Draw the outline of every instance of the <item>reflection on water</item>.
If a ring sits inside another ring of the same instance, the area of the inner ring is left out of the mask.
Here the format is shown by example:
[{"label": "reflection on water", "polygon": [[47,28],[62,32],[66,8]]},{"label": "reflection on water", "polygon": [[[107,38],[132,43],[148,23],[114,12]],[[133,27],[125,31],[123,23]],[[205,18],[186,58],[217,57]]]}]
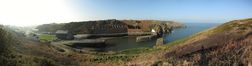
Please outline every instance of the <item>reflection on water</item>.
[{"label": "reflection on water", "polygon": [[[109,46],[101,49],[104,51],[118,51],[132,48],[149,47],[153,47],[155,45],[156,41],[156,40],[149,41],[143,42],[136,42],[136,37],[116,37],[118,38],[114,38],[107,40],[107,43],[112,44],[112,46]],[[164,36],[165,40],[164,42],[167,43],[180,39],[187,37],[193,34],[209,28],[215,26],[219,25],[217,24],[219,23],[186,23],[184,24],[188,27],[186,28],[175,29],[171,34],[167,35]]]},{"label": "reflection on water", "polygon": [[105,50],[110,51],[117,51],[133,48],[147,47],[151,47],[155,45],[156,40],[147,41],[143,42],[136,42],[136,37],[116,37],[118,38],[114,38],[107,40],[107,43],[112,44],[113,44],[113,46],[107,47],[106,46]]}]

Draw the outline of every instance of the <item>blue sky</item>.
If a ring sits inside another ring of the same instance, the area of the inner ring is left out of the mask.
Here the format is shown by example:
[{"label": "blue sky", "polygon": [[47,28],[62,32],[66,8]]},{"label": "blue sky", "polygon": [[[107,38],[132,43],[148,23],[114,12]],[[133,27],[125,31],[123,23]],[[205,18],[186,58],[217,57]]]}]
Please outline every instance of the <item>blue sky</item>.
[{"label": "blue sky", "polygon": [[173,20],[185,22],[221,22],[236,19],[248,18],[252,17],[252,1],[250,0],[73,0],[72,4],[75,6],[75,10],[79,11],[80,15],[81,15],[88,20],[110,19],[145,19],[164,20]]},{"label": "blue sky", "polygon": [[37,25],[49,23],[65,23],[75,21],[101,20],[108,19],[128,19],[145,20],[143,19],[150,20],[169,20],[181,22],[216,22],[221,23],[237,19],[252,18],[252,0],[0,0],[0,24],[22,26]]}]

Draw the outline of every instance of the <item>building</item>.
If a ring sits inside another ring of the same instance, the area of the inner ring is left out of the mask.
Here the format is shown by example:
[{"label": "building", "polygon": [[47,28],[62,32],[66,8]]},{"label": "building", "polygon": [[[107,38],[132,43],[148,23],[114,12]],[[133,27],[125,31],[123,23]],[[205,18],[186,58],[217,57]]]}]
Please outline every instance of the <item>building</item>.
[{"label": "building", "polygon": [[70,40],[74,39],[73,34],[70,32],[66,30],[57,30],[55,33],[57,38],[63,40]]}]

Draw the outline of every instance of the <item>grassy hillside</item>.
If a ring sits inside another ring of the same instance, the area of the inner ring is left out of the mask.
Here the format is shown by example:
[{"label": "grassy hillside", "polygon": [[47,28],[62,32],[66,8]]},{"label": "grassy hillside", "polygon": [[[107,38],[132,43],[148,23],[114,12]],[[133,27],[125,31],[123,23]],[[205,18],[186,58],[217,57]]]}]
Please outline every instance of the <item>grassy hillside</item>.
[{"label": "grassy hillside", "polygon": [[54,35],[41,34],[40,36],[39,34],[39,38],[40,42],[51,42],[57,39],[58,38]]},{"label": "grassy hillside", "polygon": [[[147,60],[142,57],[140,57],[144,59],[139,59],[132,61],[134,62],[139,61],[141,62],[134,63],[140,65],[145,64],[149,65],[153,64],[162,65],[174,65],[178,66],[185,65],[193,66],[197,65],[204,66],[210,65],[211,66],[230,66],[235,65],[233,66],[244,65],[250,65],[252,57],[252,52],[251,54],[252,46],[252,19],[243,19],[241,20],[237,20],[231,21],[217,27],[213,28],[203,31],[191,36],[171,43],[166,46],[158,47],[158,48],[163,50],[156,51],[147,55],[145,55],[145,58],[150,57],[147,59],[152,60],[147,62],[142,60]],[[148,59],[151,58],[153,59]]]},{"label": "grassy hillside", "polygon": [[[145,32],[150,32],[152,28],[156,26],[157,25],[165,26],[165,29],[169,29],[170,27],[174,27],[174,28],[178,27],[182,27],[183,25],[179,23],[171,21],[167,21],[149,20],[98,20],[96,21],[89,21],[75,22],[60,24],[54,24],[56,23],[50,24],[46,24],[38,26],[37,29],[39,29],[40,32],[54,32],[58,30],[68,30],[74,33],[75,34],[87,34],[100,32],[103,33],[105,33],[101,31],[108,30],[108,32],[116,33],[119,32],[125,32],[129,31],[126,29],[131,28],[129,29],[135,28],[136,24],[138,28]],[[124,26],[127,28],[122,28],[120,27]],[[121,31],[122,30],[124,31]]]},{"label": "grassy hillside", "polygon": [[217,27],[212,28],[198,33],[186,38],[175,41],[166,45],[161,46],[157,46],[153,48],[142,48],[130,49],[118,52],[90,52],[86,53],[80,52],[73,50],[69,50],[67,51],[63,49],[58,48],[50,44],[39,43],[39,42],[29,40],[16,35],[14,31],[9,31],[1,27],[0,37],[1,41],[0,47],[0,64],[15,66],[75,66],[108,66],[129,65],[133,65],[148,66],[152,65],[156,66],[160,65],[169,66],[175,65],[174,66],[207,66],[207,65],[214,66],[228,66],[249,65],[252,61],[252,52],[251,54],[252,48],[252,19],[243,19],[241,20],[237,20],[231,21]]},{"label": "grassy hillside", "polygon": [[18,35],[13,31],[3,26],[0,26],[0,65],[3,66],[52,66],[56,65],[52,60],[45,58],[41,56],[29,55],[25,55],[29,52],[24,51],[27,50],[32,50],[28,48],[24,49],[25,48],[22,40],[18,40],[20,39]]},{"label": "grassy hillside", "polygon": [[37,29],[41,32],[55,32],[60,29],[64,29],[62,28],[65,24],[64,23],[60,24],[52,23],[50,24],[45,24],[37,26],[36,29]]}]

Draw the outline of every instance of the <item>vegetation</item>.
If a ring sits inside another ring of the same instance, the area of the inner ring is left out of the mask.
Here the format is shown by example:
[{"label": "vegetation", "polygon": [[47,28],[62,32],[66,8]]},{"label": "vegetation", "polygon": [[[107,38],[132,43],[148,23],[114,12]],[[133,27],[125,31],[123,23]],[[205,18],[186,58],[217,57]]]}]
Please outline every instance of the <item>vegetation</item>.
[{"label": "vegetation", "polygon": [[120,53],[125,54],[137,54],[150,52],[155,50],[156,49],[146,48],[135,48],[131,49],[128,49],[120,52]]},{"label": "vegetation", "polygon": [[8,30],[8,28],[3,27],[5,26],[0,26],[0,44],[1,42],[0,47],[0,62],[1,66],[52,66],[57,65],[51,60],[43,57],[39,57],[27,55],[21,54],[16,51],[15,51],[17,47],[16,46],[20,44],[18,40],[17,40],[13,38],[17,38],[16,35],[12,35],[15,34],[14,31]]},{"label": "vegetation", "polygon": [[8,62],[12,62],[14,61],[10,59],[12,55],[11,54],[12,51],[10,50],[11,48],[10,47],[12,43],[12,38],[8,38],[11,37],[10,34],[6,33],[8,32],[4,30],[4,26],[0,25],[0,44],[1,42],[0,47],[0,64],[4,64],[8,65],[12,64]]},{"label": "vegetation", "polygon": [[[244,60],[250,58],[251,58],[251,48],[247,46],[250,46],[252,37],[251,36],[252,31],[251,30],[252,25],[250,24],[252,23],[251,19],[244,19],[242,20],[235,20],[224,24],[215,28],[210,29],[199,33],[195,36],[191,36],[189,39],[187,38],[177,41],[176,41],[171,44],[177,44],[172,47],[169,48],[169,51],[166,51],[165,56],[168,60],[162,60],[164,61],[171,64],[176,65],[181,65],[186,63],[186,65],[201,65],[205,66],[206,65],[220,66],[225,65],[233,65],[237,66],[238,65],[248,65],[247,61],[248,62],[252,61],[250,60]],[[242,53],[237,53],[240,52]]]},{"label": "vegetation", "polygon": [[250,46],[252,38],[252,19],[245,19],[241,20],[237,20],[226,23],[217,27],[212,28],[198,33],[186,38],[175,41],[166,45],[160,46],[153,48],[145,48],[131,49],[123,51],[121,53],[137,55],[137,57],[131,58],[135,60],[128,61],[126,61],[134,65],[173,65],[177,66],[186,65],[195,65],[206,66],[211,65],[215,66],[232,65],[238,66],[236,65],[248,65],[252,60],[249,60],[249,58],[252,58],[251,48]]},{"label": "vegetation", "polygon": [[[178,40],[168,44],[160,46],[157,46],[153,48],[138,48],[125,50],[118,52],[84,52],[71,50],[67,50],[67,52],[63,52],[56,49],[54,45],[46,44],[29,40],[21,37],[16,36],[14,31],[8,30],[2,26],[0,26],[0,62],[1,66],[105,66],[132,65],[136,66],[140,65],[147,66],[153,65],[154,66],[187,66],[229,66],[248,65],[252,62],[251,57],[252,59],[252,52],[251,54],[252,48],[252,19],[244,19],[242,20],[235,20],[224,24],[198,33],[186,38]],[[55,36],[51,35],[42,34],[39,38],[43,41],[52,41],[56,39]]]},{"label": "vegetation", "polygon": [[57,39],[58,38],[54,35],[42,34],[38,36],[40,37],[39,38],[40,42],[51,42]]},{"label": "vegetation", "polygon": [[62,27],[66,24],[62,23],[64,24],[59,24],[53,23],[51,24],[46,24],[40,25],[36,27],[40,32],[55,32],[60,29],[62,29]]},{"label": "vegetation", "polygon": [[[92,21],[74,22],[62,24],[54,24],[56,23],[50,24],[46,24],[38,26],[37,29],[39,29],[40,32],[54,32],[58,30],[67,30],[73,32],[75,34],[86,34],[99,33],[105,33],[106,31],[105,32],[101,32],[105,29],[110,31],[108,31],[106,32],[117,33],[127,32],[131,30],[127,30],[130,29],[135,29],[137,24],[137,28],[141,30],[139,31],[149,32],[152,30],[150,29],[157,27],[156,25],[160,25],[164,27],[166,29],[168,29],[172,27],[179,27],[183,26],[182,24],[175,22],[171,21],[167,21],[149,20],[100,20],[96,21]],[[120,26],[120,27],[118,26],[119,24]],[[120,30],[117,29],[120,28]]]}]

